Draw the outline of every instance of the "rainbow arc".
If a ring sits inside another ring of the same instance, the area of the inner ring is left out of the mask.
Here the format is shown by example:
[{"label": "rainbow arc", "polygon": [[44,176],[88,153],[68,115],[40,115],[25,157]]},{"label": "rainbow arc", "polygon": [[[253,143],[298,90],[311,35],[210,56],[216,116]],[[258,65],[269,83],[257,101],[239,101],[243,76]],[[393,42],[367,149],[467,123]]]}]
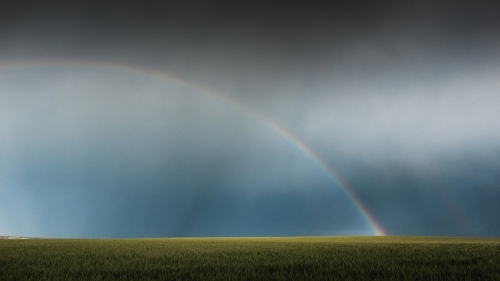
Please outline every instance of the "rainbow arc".
[{"label": "rainbow arc", "polygon": [[313,161],[318,168],[338,187],[343,191],[369,226],[373,234],[379,236],[384,236],[386,233],[363,203],[341,178],[330,168],[314,150],[303,141],[279,124],[237,101],[212,90],[187,80],[162,71],[157,71],[135,66],[105,62],[86,61],[64,60],[52,60],[50,61],[35,61],[0,64],[0,70],[4,69],[14,69],[43,67],[47,67],[51,66],[58,67],[64,66],[69,67],[94,67],[113,70],[117,70],[151,77],[179,85],[190,89],[205,95],[209,95],[231,105],[260,122],[282,137],[304,154],[308,158]]}]

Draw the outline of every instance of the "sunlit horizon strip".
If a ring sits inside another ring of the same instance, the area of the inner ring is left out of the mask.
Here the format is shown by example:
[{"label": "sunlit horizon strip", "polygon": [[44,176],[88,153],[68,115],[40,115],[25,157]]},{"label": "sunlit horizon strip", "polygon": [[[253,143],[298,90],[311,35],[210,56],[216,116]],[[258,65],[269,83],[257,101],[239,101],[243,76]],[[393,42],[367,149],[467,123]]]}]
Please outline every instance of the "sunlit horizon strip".
[{"label": "sunlit horizon strip", "polygon": [[329,178],[346,194],[371,229],[374,235],[379,236],[385,236],[386,233],[362,202],[347,186],[340,178],[307,144],[274,121],[260,114],[241,103],[229,97],[223,95],[206,87],[203,87],[167,72],[149,69],[143,67],[117,63],[85,60],[57,59],[52,59],[49,61],[45,60],[4,63],[0,63],[0,69],[12,69],[28,67],[48,67],[53,66],[58,67],[62,66],[87,67],[94,67],[113,70],[119,70],[132,73],[136,73],[177,84],[204,94],[214,97],[227,103],[241,110],[245,113],[268,127],[286,140],[302,152],[305,156],[313,161],[322,171]]}]

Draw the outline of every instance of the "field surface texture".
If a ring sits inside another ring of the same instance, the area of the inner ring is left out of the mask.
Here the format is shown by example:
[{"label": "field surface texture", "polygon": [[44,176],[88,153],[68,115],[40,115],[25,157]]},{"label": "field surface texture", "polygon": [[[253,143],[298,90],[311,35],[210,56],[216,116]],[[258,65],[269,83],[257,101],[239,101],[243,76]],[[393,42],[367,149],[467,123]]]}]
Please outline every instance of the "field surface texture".
[{"label": "field surface texture", "polygon": [[168,239],[0,239],[0,280],[500,280],[500,239],[453,238],[377,237],[310,237],[306,238],[190,238]]}]

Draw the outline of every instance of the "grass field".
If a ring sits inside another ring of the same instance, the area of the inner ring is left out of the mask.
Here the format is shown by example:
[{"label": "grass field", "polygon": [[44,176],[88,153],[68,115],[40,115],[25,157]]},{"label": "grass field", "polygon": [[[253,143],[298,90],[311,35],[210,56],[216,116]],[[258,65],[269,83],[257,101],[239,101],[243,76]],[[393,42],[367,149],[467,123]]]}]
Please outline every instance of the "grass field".
[{"label": "grass field", "polygon": [[160,239],[0,239],[0,280],[500,280],[500,239],[405,237],[308,237],[304,238],[194,238]]}]

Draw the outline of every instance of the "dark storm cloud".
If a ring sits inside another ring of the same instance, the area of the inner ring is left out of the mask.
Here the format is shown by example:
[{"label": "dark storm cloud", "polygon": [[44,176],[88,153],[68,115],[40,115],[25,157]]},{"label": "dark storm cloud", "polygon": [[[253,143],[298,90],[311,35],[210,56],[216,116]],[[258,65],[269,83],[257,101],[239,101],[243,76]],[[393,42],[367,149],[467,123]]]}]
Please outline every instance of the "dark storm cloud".
[{"label": "dark storm cloud", "polygon": [[[353,83],[389,73],[405,71],[415,74],[435,75],[428,68],[442,72],[462,62],[472,64],[498,57],[499,6],[495,1],[404,1],[338,1],[328,2],[251,1],[247,2],[221,1],[115,1],[68,3],[24,2],[8,4],[2,11],[0,54],[2,60],[25,60],[45,58],[73,58],[115,61],[168,70],[220,90],[258,108],[267,114],[280,115],[273,112],[274,103],[285,103],[282,114],[287,114],[287,107],[300,105],[302,92],[324,92],[323,88],[347,81]],[[272,102],[261,104],[264,97]]]},{"label": "dark storm cloud", "polygon": [[[394,63],[407,56],[412,48],[441,48],[445,51],[459,51],[464,48],[483,47],[484,43],[498,40],[498,4],[493,1],[455,1],[451,2],[433,1],[365,1],[315,2],[263,1],[240,2],[225,1],[105,1],[69,3],[59,2],[18,1],[5,5],[1,13],[1,24],[3,56],[31,53],[50,56],[101,55],[122,59],[133,53],[134,58],[128,58],[137,61],[156,58],[165,64],[178,55],[187,60],[189,55],[195,55],[194,59],[210,59],[204,56],[214,55],[223,60],[240,58],[243,62],[249,62],[248,55],[275,59],[266,66],[278,63],[285,67],[293,63],[299,63],[296,67],[314,63],[320,64],[324,58],[331,64],[331,52],[342,52],[365,40],[380,46],[384,50],[390,52]],[[235,57],[220,57],[230,49]],[[363,61],[362,57],[349,59]],[[154,52],[140,54],[144,51]]]}]

